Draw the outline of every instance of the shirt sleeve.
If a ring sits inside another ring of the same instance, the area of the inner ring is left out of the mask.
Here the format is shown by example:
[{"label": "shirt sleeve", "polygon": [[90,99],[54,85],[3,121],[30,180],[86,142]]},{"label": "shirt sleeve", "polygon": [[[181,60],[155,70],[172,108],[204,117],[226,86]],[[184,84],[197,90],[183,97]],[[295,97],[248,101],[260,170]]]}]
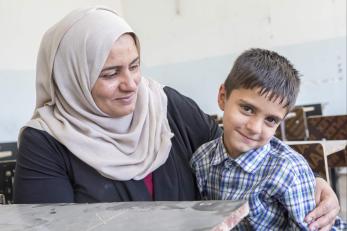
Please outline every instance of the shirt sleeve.
[{"label": "shirt sleeve", "polygon": [[21,134],[15,171],[14,188],[14,203],[69,203],[74,202],[74,195],[67,171],[68,165],[68,161],[66,157],[64,157],[64,147],[51,137],[45,132],[31,128],[26,128]]},{"label": "shirt sleeve", "polygon": [[[300,163],[288,170],[288,176],[286,177],[288,183],[287,188],[284,193],[281,199],[281,202],[284,206],[288,212],[289,220],[288,218],[289,225],[291,229],[298,230],[308,230],[308,224],[304,220],[305,216],[312,210],[315,208],[315,200],[314,196],[315,184],[315,179],[313,174],[308,165],[300,164]],[[296,169],[297,171],[292,170]]]}]

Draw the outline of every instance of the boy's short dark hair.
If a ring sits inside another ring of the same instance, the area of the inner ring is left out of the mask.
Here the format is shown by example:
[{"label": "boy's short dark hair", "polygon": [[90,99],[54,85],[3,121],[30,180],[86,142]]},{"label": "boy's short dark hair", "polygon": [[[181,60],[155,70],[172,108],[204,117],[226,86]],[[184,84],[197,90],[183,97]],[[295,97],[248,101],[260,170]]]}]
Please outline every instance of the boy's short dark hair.
[{"label": "boy's short dark hair", "polygon": [[227,78],[224,83],[226,91],[226,96],[229,97],[232,91],[239,88],[249,89],[260,88],[259,95],[269,94],[269,100],[271,101],[280,98],[282,103],[286,100],[284,107],[288,107],[288,111],[293,108],[299,91],[300,83],[299,73],[287,59],[273,51],[256,48],[257,49],[251,49],[244,52],[237,58]]}]

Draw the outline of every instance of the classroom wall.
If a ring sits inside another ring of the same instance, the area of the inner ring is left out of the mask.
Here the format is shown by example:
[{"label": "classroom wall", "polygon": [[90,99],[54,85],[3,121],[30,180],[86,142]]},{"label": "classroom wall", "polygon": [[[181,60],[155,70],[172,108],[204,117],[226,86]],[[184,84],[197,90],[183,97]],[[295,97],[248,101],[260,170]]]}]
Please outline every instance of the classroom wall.
[{"label": "classroom wall", "polygon": [[175,88],[194,99],[208,113],[221,113],[216,105],[217,89],[226,76],[236,56],[242,51],[251,47],[260,47],[274,50],[288,57],[302,74],[302,86],[298,101],[301,104],[323,102],[323,114],[340,114],[347,113],[346,96],[347,83],[346,78],[346,0],[265,0],[261,1],[251,0],[238,1],[234,0],[145,0],[92,1],[88,0],[53,0],[49,1],[37,0],[0,0],[0,25],[2,29],[0,40],[0,105],[2,109],[0,116],[0,142],[16,140],[19,128],[31,117],[35,101],[35,62],[40,40],[45,30],[73,8],[97,4],[107,5],[117,10],[129,22],[140,37],[143,62],[143,74]]},{"label": "classroom wall", "polygon": [[[294,63],[296,67],[301,73],[301,89],[297,100],[297,104],[303,104],[322,103],[323,109],[323,114],[327,115],[346,114],[347,108],[346,102],[347,96],[346,91],[347,87],[346,78],[346,38],[337,38],[292,45],[275,47],[270,48],[285,56]],[[201,107],[209,114],[222,114],[217,105],[217,99],[218,89],[220,85],[225,79],[231,68],[233,62],[239,54],[234,52],[229,54],[185,62],[148,67],[144,69],[145,76],[150,76],[167,85],[175,87],[185,94],[196,100]]]},{"label": "classroom wall", "polygon": [[0,39],[0,105],[1,109],[0,118],[0,142],[11,142],[17,140],[19,130],[30,118],[33,112],[35,104],[35,70],[37,54],[41,39],[45,31],[59,20],[70,11],[76,8],[85,7],[96,5],[106,5],[116,9],[119,14],[122,14],[121,0],[16,0],[0,0],[0,28],[2,28]]},{"label": "classroom wall", "polygon": [[167,1],[171,4],[160,4],[161,0],[148,0],[144,2],[133,0],[123,1],[123,12],[128,21],[132,25],[142,41],[144,67],[144,74],[176,88],[196,100],[207,113],[214,114],[223,114],[218,108],[216,102],[218,87],[225,79],[236,57],[244,50],[253,47],[259,47],[274,50],[287,57],[292,61],[302,75],[302,85],[297,104],[323,103],[323,113],[329,115],[347,113],[346,92],[347,85],[346,78],[346,0],[264,0],[260,1],[250,0],[237,1],[233,0],[217,0],[213,1],[195,0],[183,0]]}]

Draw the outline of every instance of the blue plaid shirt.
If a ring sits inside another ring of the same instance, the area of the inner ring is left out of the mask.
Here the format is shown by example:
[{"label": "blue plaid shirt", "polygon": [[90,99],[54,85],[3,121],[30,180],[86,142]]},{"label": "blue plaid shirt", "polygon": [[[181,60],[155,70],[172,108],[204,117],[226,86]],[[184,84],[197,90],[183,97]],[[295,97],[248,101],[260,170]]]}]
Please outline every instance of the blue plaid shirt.
[{"label": "blue plaid shirt", "polygon": [[194,154],[191,160],[191,164],[195,172],[199,189],[204,199],[231,200],[247,199],[249,201],[250,213],[248,217],[236,227],[240,230],[249,230],[249,228],[259,230],[307,230],[308,226],[304,221],[304,217],[315,208],[314,192],[315,186],[315,180],[312,171],[304,158],[278,139],[272,138],[270,142],[264,146],[247,152],[234,159],[228,156],[221,137],[201,146]]}]

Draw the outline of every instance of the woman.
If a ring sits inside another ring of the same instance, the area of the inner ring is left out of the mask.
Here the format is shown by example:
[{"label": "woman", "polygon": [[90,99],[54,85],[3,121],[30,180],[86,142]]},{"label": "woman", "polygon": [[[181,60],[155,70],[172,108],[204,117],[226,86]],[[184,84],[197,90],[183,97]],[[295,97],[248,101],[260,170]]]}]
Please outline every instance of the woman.
[{"label": "woman", "polygon": [[[199,109],[195,102],[171,88],[162,86],[155,81],[141,77],[140,66],[140,48],[138,39],[126,22],[110,9],[97,7],[72,12],[46,32],[41,43],[37,65],[37,101],[33,117],[21,131],[15,179],[14,203],[97,202],[155,200],[197,200],[199,196],[189,163],[192,153],[203,143],[218,137],[221,132],[217,125]],[[317,196],[322,198],[321,206],[314,210],[310,217],[317,218],[324,214],[315,224],[328,227],[332,223],[339,209],[337,199],[325,181],[318,180]]]}]

